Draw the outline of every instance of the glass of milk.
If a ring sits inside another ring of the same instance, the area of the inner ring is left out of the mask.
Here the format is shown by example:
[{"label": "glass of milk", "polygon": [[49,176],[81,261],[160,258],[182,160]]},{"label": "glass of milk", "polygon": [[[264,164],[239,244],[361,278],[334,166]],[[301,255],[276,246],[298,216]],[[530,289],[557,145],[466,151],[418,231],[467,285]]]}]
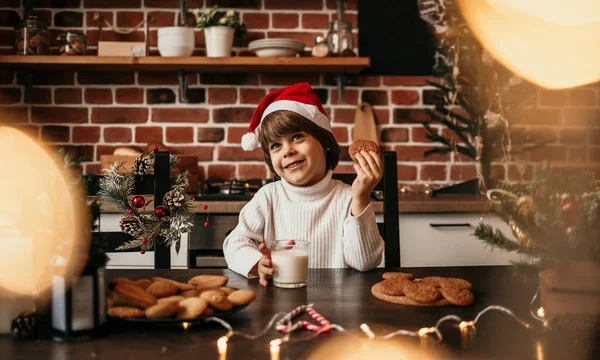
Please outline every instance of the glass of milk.
[{"label": "glass of milk", "polygon": [[306,286],[308,273],[308,266],[309,242],[302,240],[276,240],[270,245],[272,263],[274,271],[273,279],[273,283],[276,287],[287,288],[297,288]]}]

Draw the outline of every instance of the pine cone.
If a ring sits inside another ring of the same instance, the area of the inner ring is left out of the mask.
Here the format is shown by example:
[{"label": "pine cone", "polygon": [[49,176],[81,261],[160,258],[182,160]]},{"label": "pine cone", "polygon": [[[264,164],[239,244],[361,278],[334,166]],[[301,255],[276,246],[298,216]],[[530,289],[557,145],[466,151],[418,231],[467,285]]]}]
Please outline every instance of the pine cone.
[{"label": "pine cone", "polygon": [[137,158],[134,162],[133,167],[134,165],[134,172],[139,175],[142,176],[146,174],[148,169],[149,164],[149,160],[146,158]]},{"label": "pine cone", "polygon": [[169,209],[172,212],[179,208],[181,208],[185,203],[185,194],[181,191],[176,190],[172,190],[168,192],[164,195],[163,201],[163,205]]},{"label": "pine cone", "polygon": [[38,336],[41,324],[41,315],[36,313],[28,312],[23,312],[11,321],[11,333],[16,337],[30,338]]},{"label": "pine cone", "polygon": [[122,232],[130,235],[134,237],[135,237],[142,232],[142,228],[141,224],[138,219],[132,216],[124,216],[120,221],[120,227]]}]

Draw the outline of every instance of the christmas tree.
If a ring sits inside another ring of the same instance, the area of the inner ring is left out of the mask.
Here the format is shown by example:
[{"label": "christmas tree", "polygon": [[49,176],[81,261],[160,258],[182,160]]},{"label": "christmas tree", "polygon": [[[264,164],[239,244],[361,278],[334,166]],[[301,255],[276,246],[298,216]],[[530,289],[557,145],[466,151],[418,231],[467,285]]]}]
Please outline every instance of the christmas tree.
[{"label": "christmas tree", "polygon": [[[437,79],[428,83],[438,90],[433,99],[435,106],[426,110],[431,119],[422,123],[427,132],[426,137],[432,141],[442,145],[426,151],[424,155],[455,153],[479,162],[479,186],[483,191],[489,184],[491,164],[496,160],[506,160],[509,155],[527,151],[539,146],[550,140],[542,141],[524,137],[513,143],[509,120],[532,100],[533,88],[494,60],[473,35],[462,18],[454,2],[450,0],[418,0],[421,17],[432,26],[439,40],[439,46],[435,58],[434,74]],[[441,125],[451,132],[440,132],[432,125]]]}]

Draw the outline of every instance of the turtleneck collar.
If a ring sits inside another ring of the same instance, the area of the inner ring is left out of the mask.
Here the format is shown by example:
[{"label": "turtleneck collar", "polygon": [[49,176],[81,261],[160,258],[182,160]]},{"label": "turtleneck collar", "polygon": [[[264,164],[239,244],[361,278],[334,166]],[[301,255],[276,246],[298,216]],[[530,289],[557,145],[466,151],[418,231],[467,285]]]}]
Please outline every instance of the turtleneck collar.
[{"label": "turtleneck collar", "polygon": [[328,170],[324,178],[314,185],[306,187],[301,187],[293,185],[281,178],[281,182],[283,187],[289,199],[293,201],[304,202],[316,200],[324,196],[330,192],[333,188],[335,184],[331,181],[333,172],[332,170]]}]

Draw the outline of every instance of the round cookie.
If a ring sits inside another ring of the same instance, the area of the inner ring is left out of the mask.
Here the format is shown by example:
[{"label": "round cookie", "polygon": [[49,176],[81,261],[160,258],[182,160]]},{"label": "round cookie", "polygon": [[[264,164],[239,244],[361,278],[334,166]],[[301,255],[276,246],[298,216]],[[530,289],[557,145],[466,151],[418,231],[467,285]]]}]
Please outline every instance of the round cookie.
[{"label": "round cookie", "polygon": [[200,298],[206,300],[211,307],[215,309],[223,311],[227,311],[231,309],[233,305],[227,298],[225,294],[219,290],[209,290],[211,291],[206,291],[200,294]]},{"label": "round cookie", "polygon": [[185,297],[178,295],[173,295],[173,296],[157,299],[157,302],[160,304],[168,302],[175,302],[179,303],[181,301],[185,299]]},{"label": "round cookie", "polygon": [[202,314],[208,306],[207,301],[201,298],[197,297],[190,297],[183,300],[179,303],[179,308],[177,312],[177,318],[182,319],[191,319],[196,317]]},{"label": "round cookie", "polygon": [[443,306],[450,305],[449,301],[443,298],[429,303],[421,303],[413,300],[405,296],[393,296],[385,294],[381,291],[381,282],[374,285],[371,289],[372,295],[381,300],[392,303],[404,305],[419,306]]},{"label": "round cookie", "polygon": [[471,305],[474,301],[474,297],[472,292],[468,289],[463,289],[456,287],[444,287],[444,286],[439,289],[444,298],[454,305],[461,306],[466,306]]},{"label": "round cookie", "polygon": [[383,279],[398,278],[403,278],[407,279],[412,280],[415,278],[413,274],[409,273],[397,272],[384,272],[382,276]]},{"label": "round cookie", "polygon": [[124,307],[115,307],[108,309],[108,315],[113,317],[126,318],[143,318],[145,315],[145,311],[134,307],[128,307],[122,306]]},{"label": "round cookie", "polygon": [[227,295],[229,295],[234,292],[238,290],[235,289],[230,287],[222,287],[218,289],[220,290],[226,294]]},{"label": "round cookie", "polygon": [[438,276],[431,276],[429,277],[424,277],[421,279],[420,280],[421,283],[430,285],[438,288],[441,286],[441,282],[443,278]]},{"label": "round cookie", "polygon": [[181,292],[180,295],[184,297],[184,298],[195,297],[199,294],[198,291],[199,290],[193,289],[191,290],[189,290]]},{"label": "round cookie", "polygon": [[162,302],[164,303],[159,303],[145,310],[145,314],[147,318],[153,319],[166,318],[173,316],[178,311],[179,307],[179,302]]},{"label": "round cookie", "polygon": [[409,279],[400,277],[393,277],[395,278],[390,278],[383,281],[379,283],[380,285],[381,292],[387,295],[396,296],[401,296],[405,295],[404,290],[405,285],[411,282]]},{"label": "round cookie", "polygon": [[440,283],[441,287],[455,287],[461,289],[470,289],[472,288],[472,284],[468,281],[461,278],[441,278]]},{"label": "round cookie", "polygon": [[132,283],[131,284],[125,283],[121,283],[116,285],[113,292],[114,304],[141,308],[141,309],[145,309],[157,303],[156,297],[146,291],[138,286]]},{"label": "round cookie", "polygon": [[190,290],[195,288],[194,285],[179,282],[174,280],[161,277],[153,277],[152,280],[153,282],[162,281],[167,281],[172,283],[177,286],[177,288],[181,291],[185,291]]},{"label": "round cookie", "polygon": [[152,283],[146,290],[149,293],[153,295],[158,298],[168,297],[176,294],[179,290],[176,285],[169,281],[160,280]]},{"label": "round cookie", "polygon": [[198,275],[189,280],[188,283],[193,285],[199,288],[219,288],[226,285],[229,279],[225,276],[213,275]]},{"label": "round cookie", "polygon": [[363,139],[359,139],[357,140],[351,144],[348,150],[350,156],[353,161],[356,161],[355,154],[363,150],[369,152],[369,151],[373,151],[379,154],[380,153],[378,145],[374,142],[370,140]]},{"label": "round cookie", "polygon": [[404,292],[407,297],[418,302],[423,303],[430,303],[440,298],[441,294],[439,290],[435,287],[431,285],[421,283],[413,282],[409,282],[404,287]]},{"label": "round cookie", "polygon": [[255,300],[256,296],[254,292],[250,290],[244,289],[240,290],[238,290],[233,292],[227,296],[227,300],[228,300],[235,306],[239,306],[248,304]]},{"label": "round cookie", "polygon": [[141,279],[136,281],[135,280],[135,284],[145,290],[152,284],[152,281],[148,279]]}]

